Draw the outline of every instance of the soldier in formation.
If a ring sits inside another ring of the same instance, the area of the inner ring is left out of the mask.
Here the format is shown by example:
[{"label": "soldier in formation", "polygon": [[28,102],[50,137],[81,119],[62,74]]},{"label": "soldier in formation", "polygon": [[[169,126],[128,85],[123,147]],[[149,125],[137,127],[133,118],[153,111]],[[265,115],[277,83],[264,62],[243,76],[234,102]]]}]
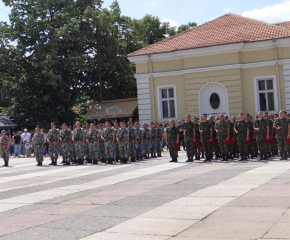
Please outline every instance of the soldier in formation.
[{"label": "soldier in formation", "polygon": [[37,163],[36,167],[37,166],[42,166],[43,158],[43,153],[45,152],[44,147],[44,136],[41,132],[40,134],[40,130],[37,126],[35,129],[35,132],[32,138],[32,148],[34,151],[34,155],[36,159]]},{"label": "soldier in formation", "polygon": [[[266,160],[276,155],[279,148],[281,160],[286,160],[290,152],[290,120],[285,111],[280,111],[279,115],[275,116],[267,113],[259,112],[254,121],[252,117],[248,114],[240,113],[237,121],[234,115],[231,120],[222,113],[217,117],[203,115],[200,122],[196,117],[192,122],[190,114],[186,115],[186,120],[179,129],[175,125],[173,119],[163,128],[161,124],[151,122],[150,127],[144,122],[142,129],[137,121],[134,126],[130,120],[127,124],[125,122],[115,123],[113,128],[110,122],[105,122],[105,129],[102,123],[98,125],[92,124],[80,127],[80,122],[77,121],[73,127],[68,128],[67,124],[62,124],[61,130],[56,129],[54,121],[51,124],[51,128],[48,132],[47,141],[49,144],[49,153],[51,160],[51,165],[57,165],[58,156],[61,150],[64,165],[70,165],[71,162],[82,165],[85,158],[87,163],[98,164],[99,161],[104,163],[111,164],[120,159],[120,163],[125,163],[149,159],[151,153],[151,158],[160,157],[166,143],[172,159],[171,162],[177,162],[180,133],[184,136],[184,143],[187,156],[187,162],[191,162],[202,159],[205,162],[211,161],[214,155],[222,161],[228,161],[240,155],[240,161],[244,161],[256,157],[258,152],[260,156],[259,161]],[[43,161],[43,155],[42,150],[44,147],[43,137],[37,126],[32,140],[32,144],[37,162],[37,166],[41,166]],[[1,145],[2,155],[4,159],[4,166],[8,165],[9,155],[5,149],[10,144],[5,131],[2,131]]]}]

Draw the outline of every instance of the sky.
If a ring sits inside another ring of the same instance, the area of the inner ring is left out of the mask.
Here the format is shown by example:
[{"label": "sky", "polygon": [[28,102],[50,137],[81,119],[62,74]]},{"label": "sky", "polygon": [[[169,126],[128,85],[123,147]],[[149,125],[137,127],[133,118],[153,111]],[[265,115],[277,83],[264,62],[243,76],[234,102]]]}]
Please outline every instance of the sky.
[{"label": "sky", "polygon": [[[198,0],[150,0],[118,0],[123,15],[138,19],[141,19],[144,15],[149,14],[159,17],[161,21],[169,21],[171,26],[177,26],[191,22],[195,22],[199,25],[219,17],[228,13],[232,13],[259,20],[270,23],[274,23],[286,21],[290,21],[290,0]],[[8,13],[10,9],[6,7],[1,0],[0,1],[0,21],[9,21]],[[113,0],[104,0],[103,7],[109,8],[109,7]]]}]

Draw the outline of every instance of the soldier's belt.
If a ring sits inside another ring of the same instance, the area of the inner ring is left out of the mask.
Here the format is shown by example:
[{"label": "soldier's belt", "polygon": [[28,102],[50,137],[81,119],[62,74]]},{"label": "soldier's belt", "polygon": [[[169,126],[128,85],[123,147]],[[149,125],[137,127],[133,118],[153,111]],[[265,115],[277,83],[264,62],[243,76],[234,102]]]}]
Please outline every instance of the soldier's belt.
[{"label": "soldier's belt", "polygon": [[64,142],[70,142],[68,141],[61,141]]}]

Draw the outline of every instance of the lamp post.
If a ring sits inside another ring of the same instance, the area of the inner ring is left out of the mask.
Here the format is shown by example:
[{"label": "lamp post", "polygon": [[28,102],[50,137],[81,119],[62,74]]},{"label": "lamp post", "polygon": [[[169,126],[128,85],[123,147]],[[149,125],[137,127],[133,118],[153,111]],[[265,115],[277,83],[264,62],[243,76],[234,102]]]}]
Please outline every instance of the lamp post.
[{"label": "lamp post", "polygon": [[[96,26],[96,31],[97,47],[97,58],[98,70],[98,74],[99,90],[99,102],[102,102],[103,100],[102,82],[101,73],[101,63],[100,52],[99,35],[99,26]],[[94,23],[94,20],[91,18],[90,17],[88,22],[86,19],[82,19],[82,22],[86,23],[90,25]]]}]

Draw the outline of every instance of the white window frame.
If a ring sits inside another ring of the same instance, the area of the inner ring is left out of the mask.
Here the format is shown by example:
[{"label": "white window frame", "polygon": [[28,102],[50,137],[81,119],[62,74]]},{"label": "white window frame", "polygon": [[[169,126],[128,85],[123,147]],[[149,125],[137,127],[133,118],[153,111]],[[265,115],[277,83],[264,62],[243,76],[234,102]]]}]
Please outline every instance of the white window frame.
[{"label": "white window frame", "polygon": [[266,111],[270,114],[275,114],[279,112],[278,94],[277,88],[277,84],[276,75],[270,75],[266,76],[260,76],[254,77],[254,88],[255,102],[255,106],[256,114],[259,110],[260,111],[259,95],[258,82],[260,80],[273,80],[273,86],[274,100],[274,104],[275,110],[273,111]]},{"label": "white window frame", "polygon": [[[167,121],[171,119],[174,120],[178,120],[178,116],[177,101],[176,85],[160,85],[162,86],[157,86],[157,91],[158,109],[159,121]],[[175,118],[163,118],[162,104],[161,91],[163,89],[170,89],[168,88],[173,88],[174,96],[175,115]]]}]

